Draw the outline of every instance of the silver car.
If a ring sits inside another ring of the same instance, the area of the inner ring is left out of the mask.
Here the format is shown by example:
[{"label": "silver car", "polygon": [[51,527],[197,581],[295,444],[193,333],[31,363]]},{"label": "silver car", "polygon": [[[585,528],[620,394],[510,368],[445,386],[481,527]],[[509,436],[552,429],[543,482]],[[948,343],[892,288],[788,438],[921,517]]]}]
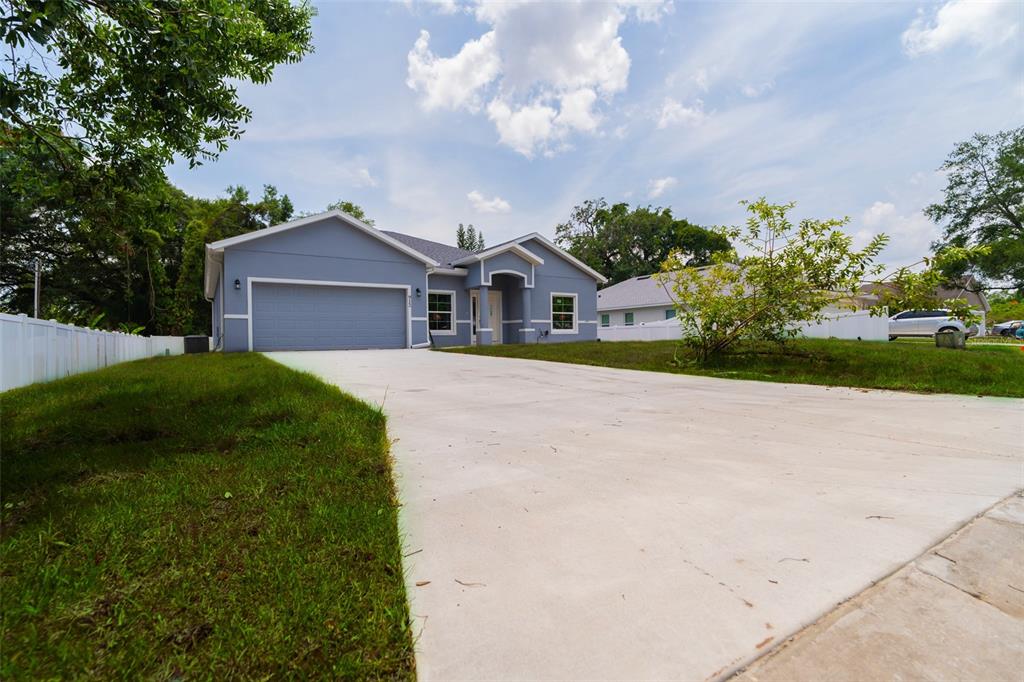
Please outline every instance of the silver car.
[{"label": "silver car", "polygon": [[1006,336],[1013,337],[1016,331],[1024,322],[1021,320],[1010,320],[994,325],[992,328],[992,335]]},{"label": "silver car", "polygon": [[919,310],[917,311],[904,311],[890,317],[889,322],[889,339],[894,340],[899,337],[925,337],[934,336],[937,332],[960,330],[968,337],[976,336],[979,331],[977,325],[967,326],[961,321],[951,316],[949,310]]}]

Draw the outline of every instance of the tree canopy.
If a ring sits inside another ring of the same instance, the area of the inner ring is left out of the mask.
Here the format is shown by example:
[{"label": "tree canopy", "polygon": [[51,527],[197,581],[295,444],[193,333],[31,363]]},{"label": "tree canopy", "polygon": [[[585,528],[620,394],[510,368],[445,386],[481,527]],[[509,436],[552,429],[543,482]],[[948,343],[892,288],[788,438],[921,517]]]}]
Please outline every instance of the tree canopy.
[{"label": "tree canopy", "polygon": [[663,262],[673,253],[681,255],[687,265],[698,266],[710,263],[714,253],[727,252],[731,247],[728,237],[722,233],[703,228],[683,219],[675,219],[670,208],[631,207],[626,203],[609,204],[603,198],[586,201],[573,209],[568,221],[556,226],[556,242],[574,256],[609,279],[609,285],[634,277],[658,272]]},{"label": "tree canopy", "polygon": [[148,183],[143,191],[77,183],[73,173],[59,192],[50,192],[47,183],[34,182],[36,166],[53,160],[32,146],[39,156],[26,152],[0,155],[0,173],[12,180],[0,197],[0,308],[10,312],[32,313],[34,260],[40,259],[42,268],[42,316],[82,325],[97,321],[104,327],[140,326],[149,333],[166,334],[209,333],[210,307],[202,295],[205,244],[289,220],[293,210],[289,197],[266,185],[260,198],[253,201],[243,187],[230,187],[223,197],[211,200],[190,197],[165,181]]},{"label": "tree canopy", "polygon": [[226,197],[210,200],[189,197],[168,182],[162,169],[177,156],[194,165],[214,158],[239,136],[252,113],[237,100],[238,82],[267,83],[278,65],[297,61],[312,49],[312,7],[285,0],[232,1],[208,0],[24,0],[2,3],[0,34],[6,48],[0,73],[0,225],[0,308],[31,313],[33,263],[38,257],[43,267],[43,315],[82,324],[102,319],[106,327],[142,326],[150,333],[207,333],[210,308],[201,293],[204,243],[287,220],[294,211],[289,198],[269,185],[255,202],[243,188],[229,188]]},{"label": "tree canopy", "polygon": [[842,230],[849,219],[805,219],[794,225],[788,216],[795,204],[772,204],[762,197],[756,201],[743,203],[749,214],[745,227],[721,228],[720,235],[743,245],[748,255],[740,257],[733,249],[713,253],[709,267],[699,268],[690,263],[691,253],[676,248],[664,262],[657,276],[673,297],[683,334],[682,343],[694,349],[699,363],[724,352],[737,342],[745,339],[783,341],[798,334],[793,322],[821,320],[825,306],[838,299],[852,296],[866,276],[880,271],[874,260],[888,240],[884,235],[875,236],[864,249],[854,250],[852,237]]},{"label": "tree canopy", "polygon": [[241,127],[252,115],[238,100],[235,82],[267,83],[277,65],[297,61],[312,49],[311,19],[315,11],[306,3],[295,5],[289,0],[261,0],[257,2],[224,2],[216,0],[22,0],[5,4],[6,12],[0,19],[0,37],[9,49],[0,78],[0,114],[9,125],[4,132],[46,149],[62,172],[99,167],[123,182],[158,171],[177,154],[193,163],[214,157],[242,133]]},{"label": "tree canopy", "polygon": [[969,264],[953,259],[958,267],[947,268],[946,275],[953,279],[969,272],[980,276],[985,286],[1015,289],[1024,295],[1024,127],[989,135],[976,133],[970,140],[958,144],[941,168],[947,175],[943,201],[928,206],[925,212],[928,217],[945,227],[943,240],[934,246],[938,252],[949,247],[985,246],[990,247]]},{"label": "tree canopy", "polygon": [[326,207],[325,211],[339,210],[371,226],[375,224],[373,219],[369,218],[362,207],[350,201],[344,200],[340,200],[330,204]]},{"label": "tree canopy", "polygon": [[458,248],[474,252],[481,251],[485,248],[485,240],[482,230],[478,232],[472,224],[465,226],[460,222],[456,231],[456,244]]}]

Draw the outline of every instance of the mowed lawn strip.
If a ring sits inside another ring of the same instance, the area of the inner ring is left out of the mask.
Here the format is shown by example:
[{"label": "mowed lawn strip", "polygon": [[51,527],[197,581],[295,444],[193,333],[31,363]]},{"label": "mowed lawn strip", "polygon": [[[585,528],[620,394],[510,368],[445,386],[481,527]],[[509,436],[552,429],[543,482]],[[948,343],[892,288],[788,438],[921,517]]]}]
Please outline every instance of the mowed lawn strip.
[{"label": "mowed lawn strip", "polygon": [[726,355],[703,366],[688,361],[685,351],[680,351],[681,363],[672,362],[680,344],[674,341],[537,343],[498,345],[444,349],[450,352],[541,360],[628,369],[666,372],[725,378],[942,393],[994,396],[1024,397],[1024,353],[1018,347],[974,346],[962,351],[937,348],[933,345],[814,339],[797,339],[786,343],[783,348],[771,343],[745,343]]},{"label": "mowed lawn strip", "polygon": [[8,392],[0,396],[2,530],[0,556],[3,572],[0,677],[10,679],[89,677],[98,679],[268,677],[414,678],[414,659],[405,598],[395,496],[384,416],[380,411],[312,378],[253,354],[208,354],[146,360]]}]

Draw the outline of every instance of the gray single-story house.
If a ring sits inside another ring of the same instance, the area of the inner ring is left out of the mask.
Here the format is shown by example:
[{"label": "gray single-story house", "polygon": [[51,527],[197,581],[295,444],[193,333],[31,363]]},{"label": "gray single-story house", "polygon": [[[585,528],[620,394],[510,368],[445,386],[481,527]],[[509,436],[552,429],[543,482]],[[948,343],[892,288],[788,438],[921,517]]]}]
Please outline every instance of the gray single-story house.
[{"label": "gray single-story house", "polygon": [[600,327],[632,326],[662,321],[676,317],[676,312],[673,300],[667,288],[652,275],[644,275],[625,280],[598,291],[597,307]]},{"label": "gray single-story house", "polygon": [[212,307],[214,347],[226,351],[304,350],[390,348],[592,340],[597,338],[597,284],[606,278],[535,232],[476,253],[401,233],[379,230],[340,211],[329,211],[206,245],[204,292]]}]

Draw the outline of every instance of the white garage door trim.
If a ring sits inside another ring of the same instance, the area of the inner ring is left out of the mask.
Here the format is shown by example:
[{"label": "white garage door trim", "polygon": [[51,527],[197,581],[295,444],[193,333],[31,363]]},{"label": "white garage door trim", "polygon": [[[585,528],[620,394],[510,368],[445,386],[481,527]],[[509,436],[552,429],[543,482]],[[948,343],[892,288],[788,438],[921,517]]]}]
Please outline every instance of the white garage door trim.
[{"label": "white garage door trim", "polygon": [[355,288],[369,288],[400,289],[405,291],[406,297],[406,348],[411,347],[411,328],[412,324],[411,311],[411,285],[397,284],[383,284],[360,282],[330,281],[282,278],[258,277],[247,277],[246,303],[248,327],[248,350],[253,351],[253,325],[252,288],[254,283],[344,287]]}]

